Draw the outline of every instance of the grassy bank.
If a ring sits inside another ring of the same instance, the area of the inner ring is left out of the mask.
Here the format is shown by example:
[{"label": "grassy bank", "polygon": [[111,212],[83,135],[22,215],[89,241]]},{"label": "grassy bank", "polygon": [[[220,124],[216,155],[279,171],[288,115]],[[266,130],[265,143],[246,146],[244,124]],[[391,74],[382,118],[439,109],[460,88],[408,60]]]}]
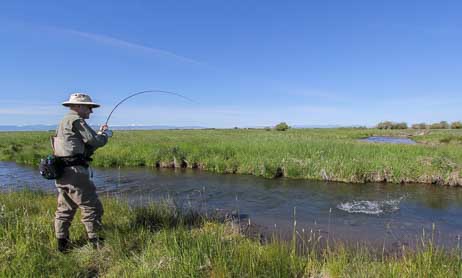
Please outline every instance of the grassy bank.
[{"label": "grassy bank", "polygon": [[52,224],[56,200],[54,196],[30,192],[0,193],[0,277],[88,277],[98,275],[102,277],[462,277],[462,264],[460,258],[460,250],[444,251],[433,246],[430,242],[424,241],[422,247],[416,251],[402,249],[400,253],[386,255],[370,251],[363,247],[351,249],[345,248],[340,244],[332,244],[327,248],[321,250],[316,248],[317,239],[294,252],[292,241],[288,243],[276,242],[263,244],[240,235],[228,225],[210,221],[190,212],[182,212],[168,204],[155,204],[142,208],[130,208],[125,202],[109,197],[103,199],[106,213],[104,218],[106,243],[102,250],[93,250],[85,241],[84,227],[78,221],[78,214],[71,229],[74,247],[69,254],[61,254],[57,252],[52,228]]},{"label": "grassy bank", "polygon": [[[462,132],[457,130],[433,130],[428,133],[416,130],[337,129],[294,129],[283,132],[259,130],[178,130],[156,131],[116,131],[110,143],[95,154],[93,165],[106,167],[117,166],[186,167],[197,168],[220,173],[235,173],[269,177],[283,177],[360,183],[365,182],[388,182],[399,183],[404,182],[433,183],[457,186],[462,184]],[[1,132],[0,137],[0,159],[16,161],[22,163],[33,164],[51,151],[48,138],[53,133],[41,132]],[[414,145],[401,145],[358,142],[359,138],[367,137],[372,135],[410,136],[420,144]]]}]

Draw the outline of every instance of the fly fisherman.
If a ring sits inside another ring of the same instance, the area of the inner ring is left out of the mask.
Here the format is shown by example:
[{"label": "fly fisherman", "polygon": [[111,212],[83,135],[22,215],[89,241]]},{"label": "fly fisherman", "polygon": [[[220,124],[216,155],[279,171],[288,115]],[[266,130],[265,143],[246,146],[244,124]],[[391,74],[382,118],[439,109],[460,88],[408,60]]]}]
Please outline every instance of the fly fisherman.
[{"label": "fly fisherman", "polygon": [[95,248],[100,248],[103,239],[99,233],[102,225],[101,220],[103,213],[103,207],[96,193],[96,189],[94,184],[90,177],[89,164],[92,155],[96,149],[105,145],[112,134],[107,125],[102,125],[99,131],[95,132],[84,120],[89,119],[92,109],[101,106],[93,102],[89,95],[79,93],[71,94],[68,101],[62,103],[62,105],[70,108],[69,112],[62,120],[57,128],[56,135],[52,141],[54,155],[60,158],[64,167],[62,176],[56,179],[56,185],[58,192],[58,200],[57,209],[55,215],[55,232],[58,243],[58,250],[65,253],[69,248],[69,228],[78,207],[81,209],[81,220],[85,227],[89,240]]}]

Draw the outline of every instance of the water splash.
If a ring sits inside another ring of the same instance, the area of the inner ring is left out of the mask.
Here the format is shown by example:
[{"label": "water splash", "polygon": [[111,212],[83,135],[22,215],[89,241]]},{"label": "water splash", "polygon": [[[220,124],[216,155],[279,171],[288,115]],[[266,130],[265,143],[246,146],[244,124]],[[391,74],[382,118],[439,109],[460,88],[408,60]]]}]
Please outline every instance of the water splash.
[{"label": "water splash", "polygon": [[399,206],[401,201],[403,200],[405,196],[396,199],[377,201],[370,201],[364,200],[347,202],[338,204],[337,207],[339,209],[345,211],[349,213],[360,213],[372,215],[379,215],[387,213],[391,213],[399,210]]}]

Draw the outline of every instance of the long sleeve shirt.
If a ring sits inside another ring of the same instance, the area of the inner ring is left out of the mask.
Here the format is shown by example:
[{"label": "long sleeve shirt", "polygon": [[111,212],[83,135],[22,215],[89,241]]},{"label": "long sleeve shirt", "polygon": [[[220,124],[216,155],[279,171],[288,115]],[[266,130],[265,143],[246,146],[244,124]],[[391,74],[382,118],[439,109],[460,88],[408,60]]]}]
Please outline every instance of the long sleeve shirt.
[{"label": "long sleeve shirt", "polygon": [[62,120],[58,126],[56,131],[56,135],[53,140],[54,155],[62,157],[80,155],[82,155],[87,158],[91,156],[97,148],[104,146],[108,142],[108,137],[103,133],[97,133],[86,123],[84,119],[79,116],[77,112],[71,110]]}]

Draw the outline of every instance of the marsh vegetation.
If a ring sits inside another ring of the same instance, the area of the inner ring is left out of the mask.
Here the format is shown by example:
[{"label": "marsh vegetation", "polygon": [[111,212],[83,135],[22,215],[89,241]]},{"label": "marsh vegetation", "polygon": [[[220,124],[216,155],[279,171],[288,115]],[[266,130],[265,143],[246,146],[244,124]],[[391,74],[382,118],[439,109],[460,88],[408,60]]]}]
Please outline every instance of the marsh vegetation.
[{"label": "marsh vegetation", "polygon": [[[129,166],[195,168],[220,173],[248,174],[270,178],[279,177],[361,183],[367,182],[418,183],[430,183],[455,186],[462,185],[462,130],[390,130],[368,129],[289,129],[284,132],[266,131],[264,129],[194,130],[117,131],[109,144],[96,152],[92,165],[104,167]],[[41,132],[2,132],[0,136],[0,159],[14,161],[27,164],[37,164],[40,158],[51,152],[49,138],[53,133]],[[358,140],[370,136],[389,136],[411,138],[419,144],[413,145],[398,145],[362,142]]]}]

